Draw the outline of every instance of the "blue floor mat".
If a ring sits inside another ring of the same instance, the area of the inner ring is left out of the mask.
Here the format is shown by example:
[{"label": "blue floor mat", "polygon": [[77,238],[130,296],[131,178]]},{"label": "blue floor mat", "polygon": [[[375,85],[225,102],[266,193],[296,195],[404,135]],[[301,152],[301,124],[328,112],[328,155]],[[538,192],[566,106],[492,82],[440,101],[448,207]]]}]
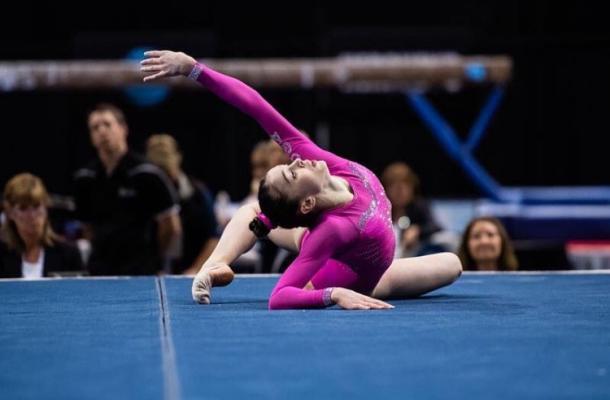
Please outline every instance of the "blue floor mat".
[{"label": "blue floor mat", "polygon": [[163,399],[163,377],[159,327],[159,305],[156,281],[152,278],[103,280],[57,280],[0,282],[0,399]]},{"label": "blue floor mat", "polygon": [[608,399],[610,383],[610,274],[580,275],[530,274],[466,275],[451,286],[414,300],[391,301],[397,308],[383,311],[345,311],[335,307],[323,310],[267,311],[267,299],[277,278],[237,278],[231,286],[212,290],[213,304],[204,306],[193,303],[190,297],[190,278],[90,280],[86,279],[0,282],[0,398],[147,399],[304,399],[319,398],[440,399],[453,398],[476,399]]},{"label": "blue floor mat", "polygon": [[607,399],[610,390],[610,275],[469,275],[461,278],[456,284],[415,300],[392,301],[396,309],[383,311],[344,311],[336,307],[324,310],[267,311],[267,299],[275,279],[238,279],[232,286],[213,290],[213,305],[207,306],[194,305],[190,299],[190,279],[168,279],[167,285],[182,394],[184,399],[205,398],[346,398],[415,399],[478,398],[510,399],[568,398]]}]

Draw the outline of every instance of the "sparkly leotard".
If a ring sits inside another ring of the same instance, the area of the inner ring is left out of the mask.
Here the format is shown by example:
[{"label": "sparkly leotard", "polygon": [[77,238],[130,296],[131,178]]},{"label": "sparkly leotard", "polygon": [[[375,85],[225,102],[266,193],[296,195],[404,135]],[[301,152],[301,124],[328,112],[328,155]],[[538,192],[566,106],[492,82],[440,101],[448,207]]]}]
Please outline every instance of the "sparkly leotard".
[{"label": "sparkly leotard", "polygon": [[[331,174],[342,178],[348,182],[353,192],[353,199],[349,202],[323,212],[303,237],[298,256],[281,277],[270,295],[269,308],[274,309],[323,307],[329,304],[327,287],[344,287],[369,295],[393,259],[395,240],[391,222],[391,205],[378,178],[371,171],[359,164],[340,157],[320,148],[291,124],[253,89],[237,79],[222,74],[202,64],[197,64],[190,76],[222,99],[255,119],[292,159],[296,158],[325,161]],[[305,285],[311,281],[315,289],[304,289]]]}]

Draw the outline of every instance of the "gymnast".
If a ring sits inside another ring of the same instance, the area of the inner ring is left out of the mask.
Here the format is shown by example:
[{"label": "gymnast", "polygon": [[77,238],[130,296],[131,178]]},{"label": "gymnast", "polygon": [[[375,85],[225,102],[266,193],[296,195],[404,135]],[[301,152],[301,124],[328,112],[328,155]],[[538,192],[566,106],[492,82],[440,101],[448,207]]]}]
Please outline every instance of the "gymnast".
[{"label": "gymnast", "polygon": [[193,299],[202,304],[210,304],[210,287],[228,285],[233,279],[232,262],[253,246],[257,238],[267,237],[277,245],[298,252],[298,256],[283,274],[270,295],[269,309],[323,308],[336,304],[345,309],[382,309],[393,308],[385,299],[412,298],[450,284],[460,276],[463,267],[454,253],[443,253],[411,258],[393,259],[395,242],[391,219],[391,206],[380,182],[374,173],[358,163],[342,158],[319,147],[294,127],[256,91],[242,82],[214,70],[182,52],[147,51],[140,70],[145,73],[144,82],[180,75],[193,79],[221,99],[253,118],[283,149],[290,157],[291,163],[273,167],[260,182],[258,202],[241,207],[226,227],[216,248],[195,276],[192,286]]}]

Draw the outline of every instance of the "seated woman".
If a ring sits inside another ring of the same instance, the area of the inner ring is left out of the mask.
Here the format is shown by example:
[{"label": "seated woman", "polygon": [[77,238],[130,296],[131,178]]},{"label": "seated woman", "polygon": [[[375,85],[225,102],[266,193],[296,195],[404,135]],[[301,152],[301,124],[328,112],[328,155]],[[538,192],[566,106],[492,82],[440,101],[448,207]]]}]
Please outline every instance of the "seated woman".
[{"label": "seated woman", "polygon": [[452,283],[460,276],[462,269],[458,258],[450,252],[414,258],[393,260],[395,243],[391,219],[391,206],[377,177],[364,166],[336,155],[319,147],[292,125],[253,89],[242,82],[213,70],[185,54],[169,51],[149,51],[142,63],[142,71],[150,73],[144,80],[151,81],[159,78],[180,75],[189,76],[220,98],[255,119],[293,161],[288,165],[279,165],[270,169],[259,184],[258,203],[244,205],[234,216],[225,229],[216,248],[194,279],[192,287],[193,298],[200,303],[210,303],[210,287],[229,284],[234,277],[229,264],[254,245],[257,237],[267,236],[278,245],[298,252],[298,256],[280,278],[269,299],[269,309],[320,308],[336,304],[346,309],[384,309],[393,307],[380,299],[414,297]]},{"label": "seated woman", "polygon": [[0,241],[0,278],[21,278],[32,279],[50,276],[54,273],[83,271],[83,265],[80,253],[77,248],[61,240],[52,230],[48,217],[49,196],[41,179],[29,173],[23,173],[15,176],[6,184],[3,197],[3,206],[5,213],[5,220],[2,226],[4,242]]},{"label": "seated woman", "polygon": [[396,247],[395,258],[418,256],[446,251],[449,250],[442,244],[442,229],[436,220],[428,203],[421,194],[419,178],[405,162],[394,162],[386,167],[382,174],[381,180],[392,206],[392,221],[396,238]]},{"label": "seated woman", "polygon": [[479,217],[472,220],[467,226],[463,234],[461,243],[458,251],[458,255],[465,270],[496,271],[496,270],[507,271],[518,270],[518,262],[511,242],[507,232],[502,224],[498,219],[491,217]]}]

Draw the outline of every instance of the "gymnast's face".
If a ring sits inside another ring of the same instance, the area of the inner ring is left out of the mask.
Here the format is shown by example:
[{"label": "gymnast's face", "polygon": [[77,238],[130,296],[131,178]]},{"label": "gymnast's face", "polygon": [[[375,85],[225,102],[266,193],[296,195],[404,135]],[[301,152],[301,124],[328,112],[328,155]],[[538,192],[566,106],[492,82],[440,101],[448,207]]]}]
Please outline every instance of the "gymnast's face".
[{"label": "gymnast's face", "polygon": [[266,175],[266,182],[274,188],[291,199],[303,199],[309,196],[314,196],[320,192],[324,186],[330,181],[330,177],[328,169],[324,161],[303,160],[298,159],[289,164],[277,165],[269,170]]},{"label": "gymnast's face", "polygon": [[99,151],[110,153],[115,153],[120,151],[126,147],[127,127],[119,122],[111,111],[103,110],[105,111],[95,111],[90,114],[88,120],[88,125],[93,146]]},{"label": "gymnast's face", "polygon": [[488,221],[477,221],[472,227],[468,239],[468,249],[473,259],[477,264],[482,263],[497,262],[501,254],[502,246],[502,239],[500,234],[496,225]]}]

